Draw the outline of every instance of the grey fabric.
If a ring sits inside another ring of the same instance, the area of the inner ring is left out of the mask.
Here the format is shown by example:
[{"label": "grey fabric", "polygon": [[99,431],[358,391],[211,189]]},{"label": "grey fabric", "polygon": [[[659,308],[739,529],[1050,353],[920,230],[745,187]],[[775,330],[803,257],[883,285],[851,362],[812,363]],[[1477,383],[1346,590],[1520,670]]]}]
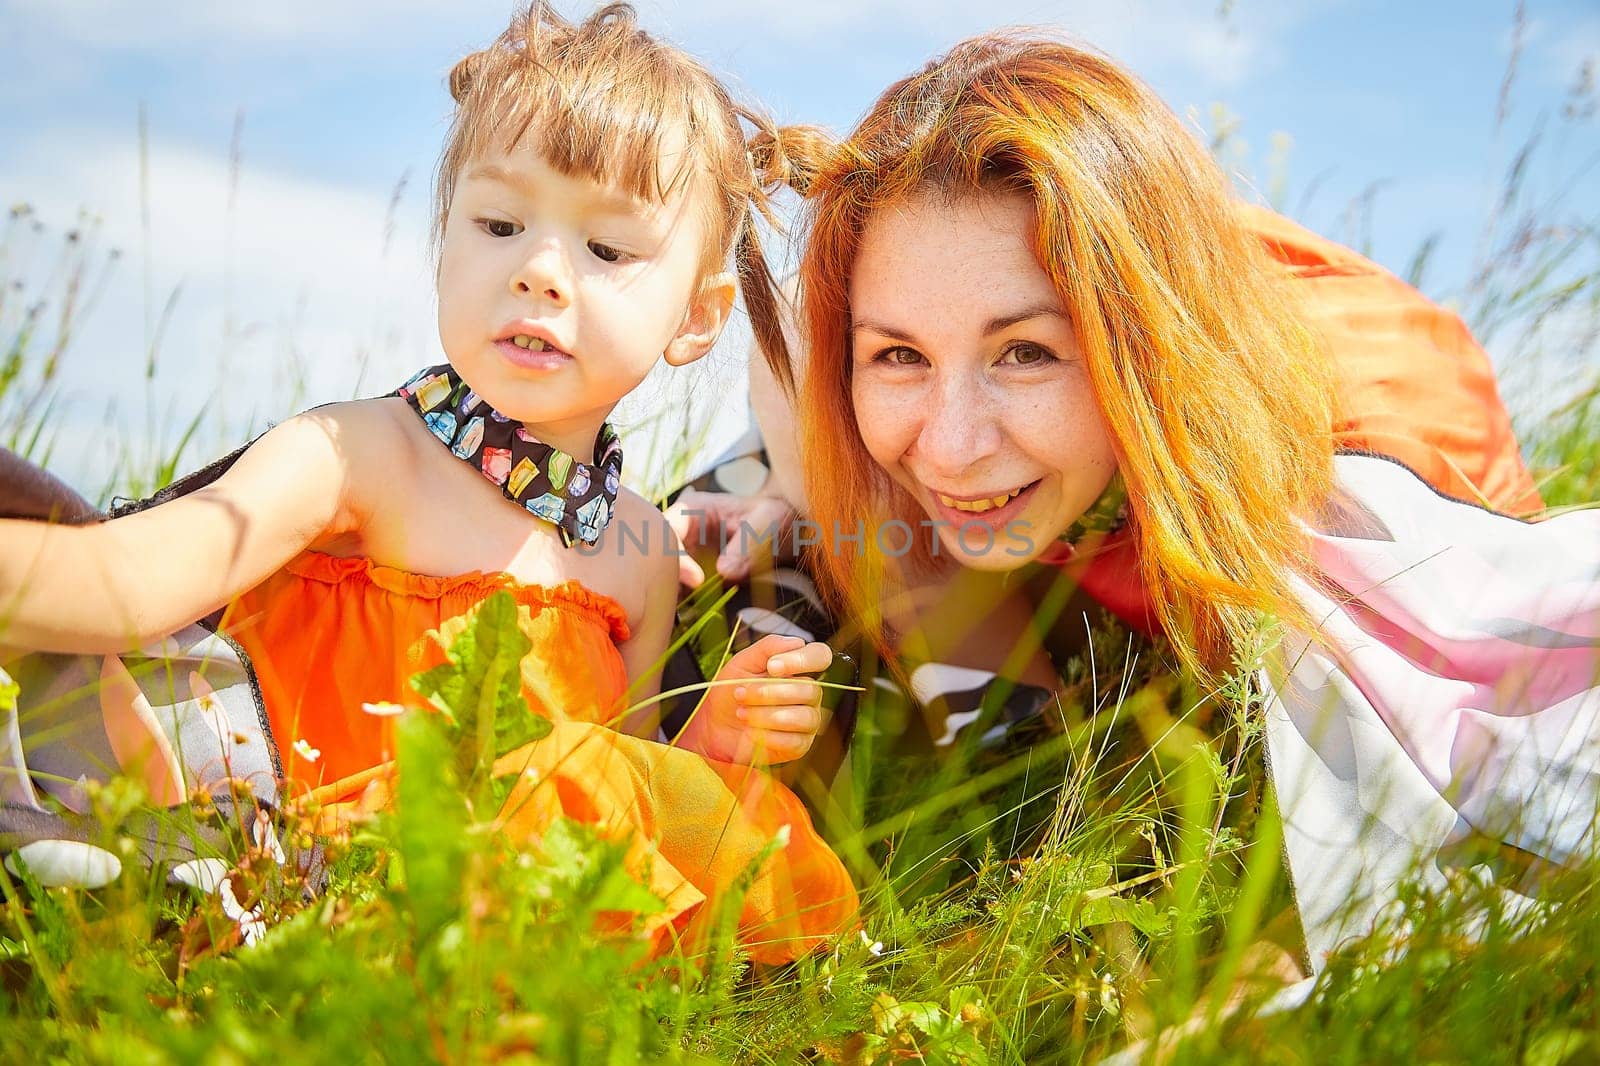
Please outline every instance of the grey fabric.
[{"label": "grey fabric", "polygon": [[87,812],[83,781],[104,781],[125,769],[116,756],[106,716],[119,710],[104,698],[106,670],[120,667],[136,683],[165,737],[183,777],[183,792],[229,790],[231,782],[247,782],[253,798],[276,807],[281,765],[247,661],[230,642],[200,625],[191,625],[143,653],[115,657],[39,654],[25,657],[10,669],[21,690],[17,715],[6,722],[8,743],[1,753],[0,779],[6,802],[38,807],[41,796],[50,795],[69,811]]},{"label": "grey fabric", "polygon": [[[15,870],[18,850],[51,841],[104,846],[110,834],[94,816],[86,785],[124,774],[142,778],[167,794],[117,823],[116,836],[132,841],[137,858],[173,884],[193,884],[183,871],[201,860],[225,871],[250,849],[265,849],[298,873],[303,892],[319,892],[327,879],[320,844],[285,851],[272,828],[272,815],[278,806],[282,767],[248,659],[230,641],[197,623],[136,654],[109,656],[34,654],[7,667],[21,690],[17,709],[0,720],[0,851]],[[126,765],[113,734],[128,725],[130,682],[138,692],[140,718],[132,734],[150,725],[159,730],[161,757],[139,766]],[[48,881],[94,888],[99,881]]]}]

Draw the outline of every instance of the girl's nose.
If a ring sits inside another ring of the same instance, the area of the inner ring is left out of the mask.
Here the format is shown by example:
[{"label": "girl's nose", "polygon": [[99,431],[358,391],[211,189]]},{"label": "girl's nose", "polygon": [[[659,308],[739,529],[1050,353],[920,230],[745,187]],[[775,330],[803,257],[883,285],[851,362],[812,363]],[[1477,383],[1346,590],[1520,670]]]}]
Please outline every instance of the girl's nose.
[{"label": "girl's nose", "polygon": [[511,288],[514,294],[521,296],[535,295],[558,307],[565,307],[570,302],[572,285],[564,254],[554,241],[542,242],[522,263],[511,277]]},{"label": "girl's nose", "polygon": [[927,398],[928,403],[915,446],[928,472],[955,483],[978,462],[998,452],[1003,436],[999,415],[980,385],[969,385],[947,378]]}]

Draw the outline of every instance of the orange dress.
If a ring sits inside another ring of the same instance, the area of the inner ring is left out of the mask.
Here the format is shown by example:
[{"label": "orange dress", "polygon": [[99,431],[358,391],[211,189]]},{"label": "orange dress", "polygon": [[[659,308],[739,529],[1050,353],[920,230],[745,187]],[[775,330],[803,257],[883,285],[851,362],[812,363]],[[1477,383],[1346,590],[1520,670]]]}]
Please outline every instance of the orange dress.
[{"label": "orange dress", "polygon": [[387,802],[392,788],[391,719],[364,713],[362,704],[382,701],[420,705],[407,679],[444,659],[433,629],[448,636],[465,624],[460,618],[499,588],[511,591],[533,647],[521,663],[523,690],[532,708],[555,724],[552,734],[501,757],[496,772],[521,774],[501,812],[501,828],[513,840],[535,840],[558,816],[575,819],[627,843],[629,871],[667,905],[643,926],[658,952],[680,937],[692,942],[714,916],[709,902],[728,892],[775,839],[789,838],[764,861],[744,897],[739,938],[757,961],[782,962],[804,954],[853,924],[858,901],[844,866],[819,838],[799,798],[761,769],[710,761],[693,753],[611,730],[628,683],[618,644],[630,635],[621,605],[572,581],[555,588],[519,584],[505,574],[472,573],[448,578],[418,575],[350,558],[306,552],[230,606],[224,625],[252,658],[289,784],[333,811],[368,810]]}]

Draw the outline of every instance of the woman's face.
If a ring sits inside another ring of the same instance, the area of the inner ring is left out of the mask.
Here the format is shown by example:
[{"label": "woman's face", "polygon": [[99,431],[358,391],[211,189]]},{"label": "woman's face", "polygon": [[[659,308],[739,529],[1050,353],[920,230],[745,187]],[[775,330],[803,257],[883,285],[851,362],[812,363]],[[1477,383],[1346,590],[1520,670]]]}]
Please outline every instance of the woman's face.
[{"label": "woman's face", "polygon": [[1022,194],[980,193],[958,201],[925,194],[879,210],[868,223],[851,280],[853,397],[859,432],[872,458],[916,500],[938,532],[938,549],[972,568],[1011,570],[1038,556],[1101,496],[1116,468],[1114,452],[1069,321],[1054,287],[1030,251],[1035,219],[1031,201]]}]

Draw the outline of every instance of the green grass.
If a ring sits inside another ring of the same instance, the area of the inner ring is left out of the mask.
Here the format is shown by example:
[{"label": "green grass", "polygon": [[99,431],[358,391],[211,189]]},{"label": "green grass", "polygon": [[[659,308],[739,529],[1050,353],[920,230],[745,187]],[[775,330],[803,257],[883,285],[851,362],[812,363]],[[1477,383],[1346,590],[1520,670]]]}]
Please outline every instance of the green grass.
[{"label": "green grass", "polygon": [[[1159,647],[1128,661],[1128,635],[1107,627],[1068,669],[1062,719],[1005,752],[957,751],[944,758],[894,748],[894,707],[869,708],[835,805],[858,815],[832,827],[864,886],[863,932],[785,968],[747,965],[726,935],[700,956],[644,960],[637,940],[594,931],[597,911],[654,906],[625,874],[619,849],[578,826],[559,824],[533,853],[513,853],[473,815],[496,805],[486,755],[525,738],[513,726],[527,715],[494,679],[486,636],[507,631],[489,602],[477,632],[490,660],[468,650],[430,677],[459,713],[404,720],[400,812],[332,847],[333,883],[322,899],[267,909],[275,924],[260,944],[240,949],[218,904],[127,876],[100,892],[50,890],[7,876],[0,920],[0,1055],[7,1061],[293,1060],[619,1062],[890,1062],[917,1055],[938,1063],[1089,1061],[1141,1039],[1186,1061],[1460,1061],[1549,1063],[1589,1061],[1597,1047],[1594,972],[1600,952],[1599,866],[1562,875],[1545,890],[1553,904],[1531,917],[1506,914],[1487,886],[1468,882],[1438,896],[1409,895],[1406,932],[1375,935],[1335,959],[1319,997],[1299,1010],[1256,1020],[1221,1005],[1270,995],[1299,950],[1248,686],[1237,683],[1199,703],[1159,667]],[[124,787],[102,789],[96,801],[112,825],[131,799]]]}]

